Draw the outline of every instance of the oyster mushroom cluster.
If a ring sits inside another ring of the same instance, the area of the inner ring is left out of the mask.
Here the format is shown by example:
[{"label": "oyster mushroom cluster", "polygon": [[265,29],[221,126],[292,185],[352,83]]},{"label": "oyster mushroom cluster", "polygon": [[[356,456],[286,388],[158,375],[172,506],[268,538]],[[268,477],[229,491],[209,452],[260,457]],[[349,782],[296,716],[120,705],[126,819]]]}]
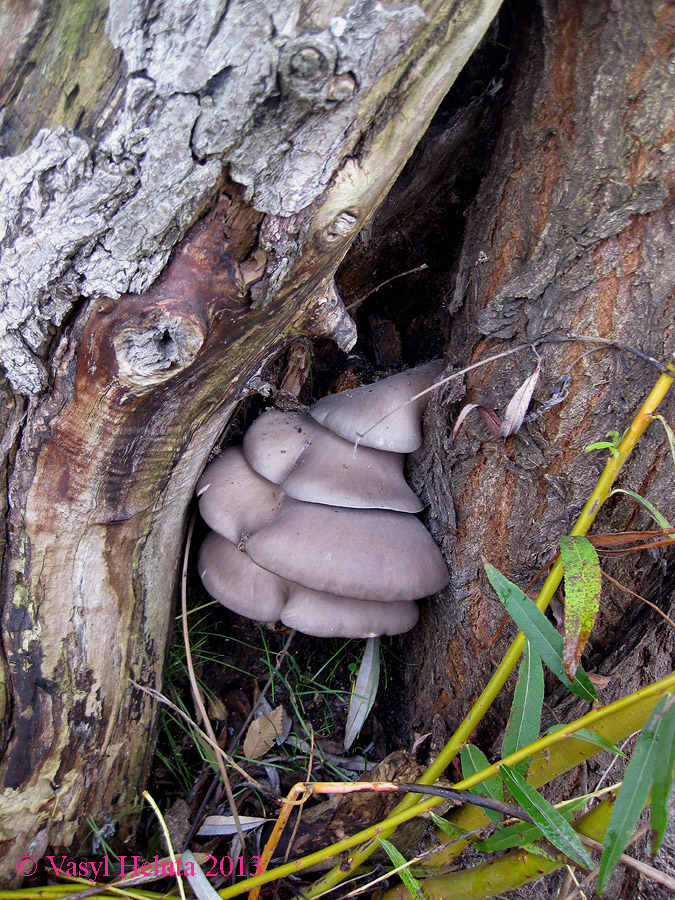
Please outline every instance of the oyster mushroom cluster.
[{"label": "oyster mushroom cluster", "polygon": [[441,370],[440,360],[368,385],[324,397],[305,412],[266,411],[247,429],[242,446],[228,449],[207,466],[196,487],[201,515],[212,530],[199,549],[199,572],[206,590],[229,609],[255,620],[270,622],[281,620],[285,625],[314,636],[358,638],[397,634],[411,629],[419,618],[416,600],[435,593],[447,585],[449,573],[437,545],[416,515],[423,507],[403,476],[404,455],[417,449],[422,443],[421,418],[426,398],[405,403],[432,383]]}]

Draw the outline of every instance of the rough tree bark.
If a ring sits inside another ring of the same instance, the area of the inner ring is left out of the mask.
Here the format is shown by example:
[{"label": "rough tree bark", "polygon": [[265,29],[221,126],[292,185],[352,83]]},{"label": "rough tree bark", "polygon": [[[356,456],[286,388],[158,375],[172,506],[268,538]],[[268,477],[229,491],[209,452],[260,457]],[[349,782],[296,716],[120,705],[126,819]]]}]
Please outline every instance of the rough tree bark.
[{"label": "rough tree bark", "polygon": [[[455,369],[545,335],[589,334],[621,341],[665,362],[675,350],[675,234],[674,73],[675,9],[671,3],[565,0],[543,5],[513,43],[514,75],[491,164],[470,210],[458,260],[444,274],[438,269],[427,285],[448,318],[447,360]],[[477,414],[452,441],[453,396],[433,400],[427,414],[427,445],[414,467],[414,477],[430,502],[431,522],[452,566],[450,589],[425,608],[421,621],[404,645],[410,730],[431,735],[431,755],[441,747],[486,683],[512,631],[490,646],[504,615],[481,570],[483,556],[523,586],[550,557],[560,535],[569,530],[604,466],[604,454],[586,454],[583,447],[627,426],[656,378],[656,369],[627,352],[580,342],[539,346],[545,364],[533,407],[544,413],[508,439],[492,440]],[[602,610],[584,664],[608,679],[599,696],[606,703],[674,670],[675,644],[672,628],[636,599],[604,581]],[[429,260],[430,240],[417,244],[413,196],[434,195],[447,157],[433,155],[444,134],[456,160],[459,118],[451,119],[419,152],[430,160],[423,185],[417,169],[400,181],[391,207],[412,213],[402,221],[383,209],[374,220],[371,248],[354,259],[366,268],[406,245],[411,265]],[[621,476],[621,484],[649,498],[672,523],[675,515],[673,464],[661,425],[653,425]],[[672,562],[667,552],[602,562],[604,570],[673,616],[675,597]],[[516,388],[535,367],[534,353],[527,351],[478,370],[466,378],[464,399],[503,410]],[[608,502],[597,524],[597,532],[617,532],[654,526],[635,501],[619,496]],[[608,897],[666,896],[629,873],[616,876]],[[478,739],[498,751],[508,697],[486,720]],[[558,697],[558,713],[563,721],[586,710]],[[569,793],[580,789],[575,772],[558,787]],[[669,396],[661,412],[673,424],[675,397]],[[443,190],[449,205],[458,188],[450,182]],[[555,394],[564,394],[563,402],[545,409]],[[560,379],[568,372],[572,381],[563,391]],[[550,896],[538,885],[530,896]]]},{"label": "rough tree bark", "polygon": [[32,4],[6,3],[0,13],[3,41],[0,72],[4,158],[0,162],[0,353],[7,377],[1,379],[3,558],[2,594],[5,665],[0,811],[3,877],[10,878],[16,857],[70,845],[88,814],[99,820],[131,810],[146,776],[154,739],[154,706],[130,680],[157,688],[161,682],[185,513],[199,472],[236,403],[256,387],[261,366],[298,334],[331,337],[345,349],[355,342],[355,328],[333,287],[334,270],[395,179],[499,6],[499,0],[403,3],[204,0],[197,4],[85,0],[65,5],[38,0]]},{"label": "rough tree bark", "polygon": [[[675,155],[673,151],[675,76],[669,63],[675,40],[675,7],[665,3],[592,3],[566,0],[538,14],[521,36],[512,91],[491,165],[471,209],[448,303],[450,333],[446,354],[455,368],[546,335],[585,334],[620,341],[660,360],[669,360],[674,348],[675,310]],[[413,727],[429,730],[436,720],[441,741],[492,671],[487,648],[504,614],[482,573],[481,556],[526,584],[556,549],[558,537],[570,528],[604,467],[604,454],[585,454],[584,447],[613,430],[627,427],[659,372],[630,352],[579,342],[539,346],[545,369],[532,409],[543,413],[514,437],[493,441],[476,415],[453,442],[447,404],[432,400],[425,453],[417,464],[416,477],[428,493],[438,532],[453,566],[448,596],[430,608],[422,626],[413,632],[411,656],[426,648],[421,667],[409,669],[417,708],[427,711],[423,722],[413,716]],[[653,501],[669,520],[674,518],[673,471],[664,431],[655,425],[621,475],[621,483]],[[503,411],[511,395],[536,365],[534,353],[526,351],[469,374],[464,398]],[[592,638],[591,669],[625,637],[625,629],[639,616],[648,630],[659,620],[628,595],[608,586],[601,618]],[[668,607],[673,583],[658,556],[606,565],[627,586]],[[651,520],[632,499],[618,497],[608,503],[597,526],[600,531],[620,531],[647,526]],[[660,665],[672,665],[673,641],[654,647]],[[562,402],[547,409],[546,402],[561,391],[560,379],[567,371],[572,378]],[[616,679],[601,697],[607,701],[626,688]],[[675,398],[669,395],[662,412],[672,422]]]}]

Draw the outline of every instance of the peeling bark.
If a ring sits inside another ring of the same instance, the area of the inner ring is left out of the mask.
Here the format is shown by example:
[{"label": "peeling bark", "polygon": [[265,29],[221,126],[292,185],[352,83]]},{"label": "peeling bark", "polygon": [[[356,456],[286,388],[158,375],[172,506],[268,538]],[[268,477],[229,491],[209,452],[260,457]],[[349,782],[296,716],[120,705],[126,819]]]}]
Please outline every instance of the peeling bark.
[{"label": "peeling bark", "polygon": [[[73,85],[96,58],[114,77],[107,103],[86,102],[75,135],[65,104],[44,117],[7,116],[3,125],[6,145],[23,152],[0,159],[0,355],[14,393],[3,380],[9,436],[0,476],[7,478],[7,531],[2,585],[4,641],[9,688],[0,779],[0,835],[4,878],[11,878],[16,857],[69,845],[89,814],[100,820],[132,810],[147,773],[154,737],[155,710],[131,681],[158,687],[161,682],[185,514],[199,473],[217,436],[264,363],[300,334],[334,338],[344,349],[353,345],[356,330],[333,285],[333,274],[357,234],[374,213],[499,6],[498,0],[387,5],[361,0],[316,8],[289,2],[158,4],[112,2],[106,26],[109,44],[93,26],[89,54],[46,57],[45,69],[34,73],[30,60],[45,43],[55,47],[49,16],[73,28],[73,17],[39,2],[13,24],[16,33],[25,32],[24,47],[9,47],[0,83],[20,111],[61,63],[60,85]],[[30,395],[24,423],[22,393]]]}]

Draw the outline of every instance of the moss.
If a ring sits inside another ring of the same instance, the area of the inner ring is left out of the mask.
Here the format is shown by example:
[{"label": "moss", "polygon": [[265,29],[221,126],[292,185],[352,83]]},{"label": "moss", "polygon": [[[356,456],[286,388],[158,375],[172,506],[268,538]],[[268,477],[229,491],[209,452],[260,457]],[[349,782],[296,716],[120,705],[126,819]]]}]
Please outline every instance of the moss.
[{"label": "moss", "polygon": [[52,4],[41,30],[41,34],[27,58],[17,79],[10,99],[15,116],[14,125],[17,131],[11,150],[16,153],[25,148],[39,129],[45,127],[53,129],[61,125],[90,134],[95,130],[95,124],[110,98],[118,80],[117,75],[120,68],[120,54],[114,49],[105,32],[108,4],[105,0],[73,0],[73,2]]}]

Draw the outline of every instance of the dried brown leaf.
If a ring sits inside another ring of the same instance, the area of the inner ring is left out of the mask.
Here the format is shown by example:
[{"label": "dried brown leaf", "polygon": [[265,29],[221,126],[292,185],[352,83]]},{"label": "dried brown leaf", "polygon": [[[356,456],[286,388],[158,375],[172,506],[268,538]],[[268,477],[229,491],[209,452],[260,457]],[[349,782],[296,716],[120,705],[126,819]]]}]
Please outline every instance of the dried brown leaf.
[{"label": "dried brown leaf", "polygon": [[244,743],[244,755],[250,759],[261,759],[281,735],[283,726],[283,707],[279,706],[268,714],[254,720],[249,727]]},{"label": "dried brown leaf", "polygon": [[452,432],[452,438],[455,439],[464,421],[470,412],[477,410],[481,413],[486,425],[494,438],[499,435],[501,422],[496,412],[492,409],[481,404],[473,403],[469,403],[464,406],[459,414]]}]

